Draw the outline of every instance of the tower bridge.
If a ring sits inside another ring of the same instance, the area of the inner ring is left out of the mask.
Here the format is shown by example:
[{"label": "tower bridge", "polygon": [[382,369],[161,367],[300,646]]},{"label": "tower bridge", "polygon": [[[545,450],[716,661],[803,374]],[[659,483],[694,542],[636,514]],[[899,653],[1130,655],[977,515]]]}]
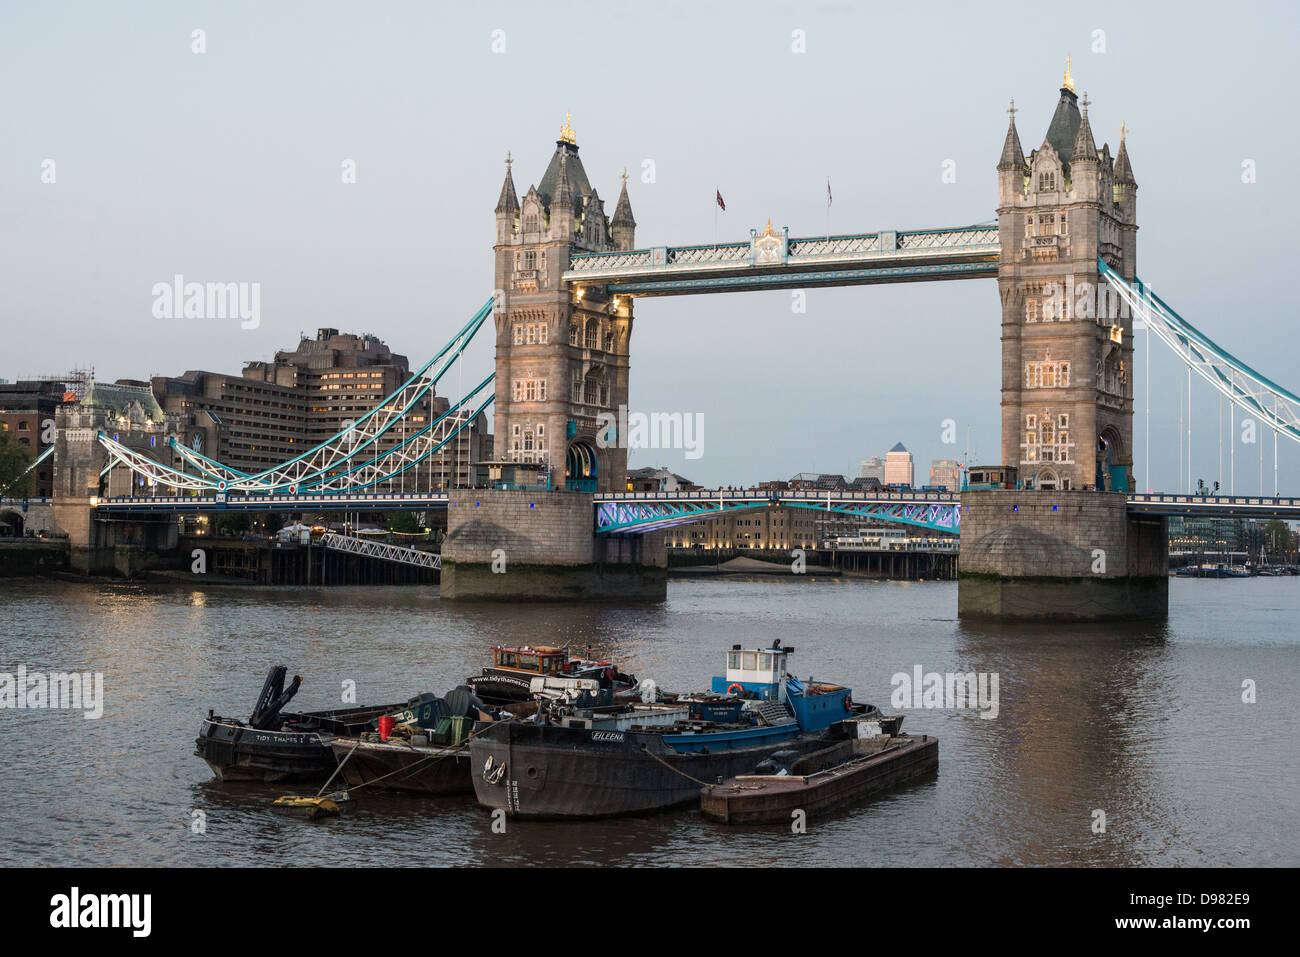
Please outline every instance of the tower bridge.
[{"label": "tower bridge", "polygon": [[[1072,607],[1082,617],[1163,614],[1168,603],[1164,520],[1171,514],[1296,516],[1296,499],[1135,495],[1133,490],[1133,330],[1136,317],[1214,388],[1284,437],[1300,441],[1300,400],[1201,334],[1140,281],[1136,267],[1137,185],[1123,127],[1117,149],[1095,143],[1087,97],[1078,98],[1068,68],[1044,137],[1028,154],[1022,147],[1013,100],[997,166],[997,221],[939,228],[892,228],[842,235],[793,237],[770,222],[741,242],[638,246],[626,171],[612,216],[583,166],[574,129],[566,120],[542,177],[519,197],[510,155],[495,210],[494,296],[437,356],[373,412],[323,444],[275,468],[248,475],[171,443],[180,462],[164,464],[152,450],[90,422],[67,423],[54,453],[65,497],[90,492],[100,513],[192,508],[209,499],[214,507],[243,508],[254,502],[307,507],[449,508],[441,592],[447,597],[653,598],[664,595],[663,528],[731,511],[774,507],[812,508],[963,533],[959,614],[1030,618]],[[623,493],[627,450],[608,424],[627,403],[635,299],[640,297],[958,279],[996,279],[1002,344],[1000,464],[1019,471],[1016,486],[932,498],[923,493]],[[392,480],[447,445],[489,403],[494,411],[493,489],[394,495]],[[447,416],[394,442],[391,433],[490,317],[496,340],[495,370]],[[121,467],[190,498],[141,500],[99,497],[105,475]],[[497,550],[528,573],[500,576],[488,569]],[[1097,552],[1113,556],[1098,573]]]}]

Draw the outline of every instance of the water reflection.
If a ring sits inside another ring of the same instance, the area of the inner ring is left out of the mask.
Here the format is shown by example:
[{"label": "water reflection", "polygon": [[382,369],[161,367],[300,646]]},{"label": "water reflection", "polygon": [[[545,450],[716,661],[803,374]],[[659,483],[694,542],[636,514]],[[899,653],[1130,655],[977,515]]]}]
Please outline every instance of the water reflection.
[{"label": "water reflection", "polygon": [[[174,588],[9,581],[0,586],[0,668],[97,670],[105,674],[105,717],[92,722],[70,712],[0,711],[0,759],[6,769],[6,806],[0,816],[0,862],[83,864],[653,864],[1123,864],[1296,863],[1297,719],[1293,691],[1300,677],[1293,621],[1300,610],[1300,584],[1284,578],[1227,583],[1171,582],[1172,618],[1161,625],[974,625],[956,622],[953,583],[674,581],[664,604],[637,606],[443,604],[427,589]],[[207,709],[246,716],[271,665],[282,661],[305,680],[296,704],[306,710],[339,706],[345,681],[355,681],[360,701],[396,701],[425,690],[443,692],[486,664],[496,643],[563,644],[609,658],[667,688],[698,687],[717,670],[732,643],[769,645],[775,640],[795,646],[794,671],[849,682],[857,699],[889,708],[894,673],[913,671],[997,673],[998,715],[986,720],[977,709],[908,710],[905,728],[941,739],[938,775],[810,822],[808,834],[792,836],[787,825],[737,828],[713,824],[690,809],[630,821],[509,823],[506,834],[493,834],[489,814],[471,801],[362,791],[337,820],[312,822],[271,811],[273,798],[303,787],[217,783],[193,752],[193,738]],[[1250,676],[1261,685],[1257,704],[1241,702],[1241,681]],[[206,833],[191,832],[194,809],[205,812]],[[1093,833],[1096,810],[1106,812],[1106,833]]]}]

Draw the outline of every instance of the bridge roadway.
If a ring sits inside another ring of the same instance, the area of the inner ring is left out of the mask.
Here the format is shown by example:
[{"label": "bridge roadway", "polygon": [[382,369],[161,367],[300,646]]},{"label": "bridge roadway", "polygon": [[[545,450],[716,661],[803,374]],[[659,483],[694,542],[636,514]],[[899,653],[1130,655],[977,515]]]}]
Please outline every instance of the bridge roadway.
[{"label": "bridge roadway", "polygon": [[[595,530],[603,534],[639,534],[737,512],[781,506],[831,512],[852,517],[876,519],[948,533],[959,533],[961,520],[960,493],[911,491],[718,490],[665,492],[610,492],[594,494]],[[475,489],[434,492],[241,496],[182,496],[111,498],[96,500],[95,507],[104,514],[218,511],[356,511],[445,508],[451,500],[469,502]],[[1129,494],[1129,514],[1300,520],[1300,498],[1265,496],[1203,496],[1161,493]],[[49,501],[32,499],[29,503],[45,505]]]},{"label": "bridge roadway", "polygon": [[766,289],[867,284],[889,282],[996,277],[1000,252],[997,224],[918,230],[882,230],[875,233],[791,238],[786,228],[772,229],[770,222],[765,230],[753,230],[749,241],[696,246],[665,246],[626,251],[573,254],[562,278],[569,284],[606,286],[610,294],[643,297]]}]

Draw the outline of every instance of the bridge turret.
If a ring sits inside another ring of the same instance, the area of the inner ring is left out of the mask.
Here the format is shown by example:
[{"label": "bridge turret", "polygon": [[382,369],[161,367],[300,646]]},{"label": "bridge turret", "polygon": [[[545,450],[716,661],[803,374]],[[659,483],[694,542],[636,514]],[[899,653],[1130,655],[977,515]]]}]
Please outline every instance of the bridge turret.
[{"label": "bridge turret", "polygon": [[1136,194],[1138,187],[1132,170],[1126,143],[1127,126],[1120,125],[1121,142],[1114,166],[1113,201],[1120,214],[1119,232],[1122,251],[1122,262],[1121,273],[1127,279],[1134,279],[1136,272]]},{"label": "bridge turret", "polygon": [[626,251],[634,248],[634,237],[636,225],[631,208],[627,188],[627,172],[624,168],[622,175],[622,187],[611,224],[611,240],[616,249]]},{"label": "bridge turret", "polygon": [[1085,92],[1081,120],[1072,149],[1070,163],[1071,186],[1078,200],[1084,202],[1100,202],[1099,181],[1100,164],[1094,137],[1089,122],[1087,109],[1089,101]]},{"label": "bridge turret", "polygon": [[575,213],[574,208],[574,192],[569,181],[567,169],[568,153],[561,151],[560,159],[554,191],[549,203],[551,239],[570,241],[574,238]]},{"label": "bridge turret", "polygon": [[495,208],[498,244],[506,243],[515,231],[520,210],[511,171],[512,159],[508,152],[506,159],[506,173],[499,199]]}]

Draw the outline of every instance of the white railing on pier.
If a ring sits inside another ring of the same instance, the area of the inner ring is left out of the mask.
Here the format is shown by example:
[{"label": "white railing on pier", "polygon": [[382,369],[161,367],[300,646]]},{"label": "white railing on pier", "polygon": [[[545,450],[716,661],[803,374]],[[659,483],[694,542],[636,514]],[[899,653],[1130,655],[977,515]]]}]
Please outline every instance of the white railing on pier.
[{"label": "white railing on pier", "polygon": [[338,533],[326,533],[321,538],[321,542],[328,548],[339,551],[387,561],[397,562],[413,566],[440,570],[441,564],[440,555],[413,548],[372,541]]}]

